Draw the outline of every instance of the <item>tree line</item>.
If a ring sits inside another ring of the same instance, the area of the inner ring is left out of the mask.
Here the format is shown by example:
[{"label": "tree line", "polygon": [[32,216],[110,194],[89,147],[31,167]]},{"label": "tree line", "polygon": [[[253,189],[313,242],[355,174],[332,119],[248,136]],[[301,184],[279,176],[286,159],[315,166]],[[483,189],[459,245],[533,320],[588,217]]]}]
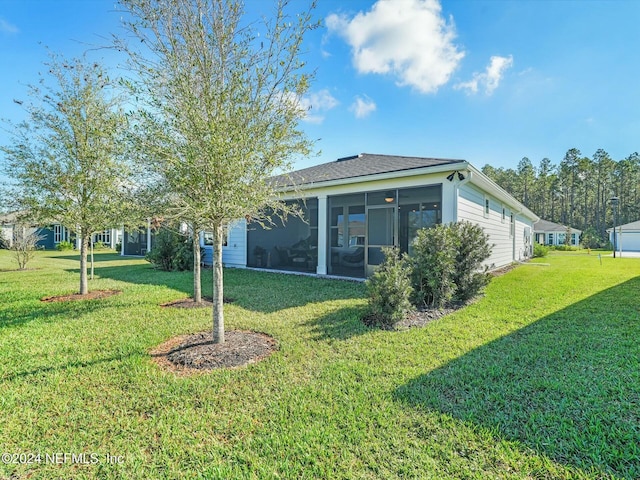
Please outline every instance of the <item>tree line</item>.
[{"label": "tree line", "polygon": [[584,156],[577,148],[570,148],[557,166],[548,158],[543,158],[536,167],[527,156],[522,159],[515,170],[511,168],[496,168],[486,164],[482,169],[483,172],[542,219],[583,230],[582,243],[593,248],[607,243],[606,229],[613,227],[614,217],[614,209],[611,199],[616,196],[619,200],[616,209],[616,225],[624,224],[640,219],[639,191],[640,187],[640,154],[635,152],[621,160],[614,160],[604,149],[598,149],[592,157]]}]

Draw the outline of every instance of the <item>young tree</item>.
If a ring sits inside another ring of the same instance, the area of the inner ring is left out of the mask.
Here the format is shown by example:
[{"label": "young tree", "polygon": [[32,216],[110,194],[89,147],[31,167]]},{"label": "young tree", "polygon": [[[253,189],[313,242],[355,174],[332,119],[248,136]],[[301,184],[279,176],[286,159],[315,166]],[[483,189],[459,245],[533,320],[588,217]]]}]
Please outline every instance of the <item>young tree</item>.
[{"label": "young tree", "polygon": [[245,23],[243,5],[236,0],[121,0],[127,13],[125,26],[134,40],[116,39],[116,46],[128,52],[138,82],[133,85],[138,98],[148,103],[139,125],[141,150],[147,154],[151,167],[170,192],[172,200],[166,216],[184,220],[194,226],[194,236],[202,229],[213,230],[214,241],[213,296],[213,341],[224,343],[222,248],[224,228],[238,218],[265,219],[265,212],[276,211],[287,212],[288,206],[278,200],[277,186],[268,179],[276,173],[289,169],[293,156],[309,154],[312,144],[298,127],[298,122],[306,113],[300,107],[300,98],[308,90],[309,78],[300,59],[303,35],[313,27],[309,11],[293,17],[288,14],[289,1],[281,0],[276,3],[273,19]]},{"label": "young tree", "polygon": [[27,265],[33,258],[37,249],[37,244],[43,237],[37,233],[37,229],[18,224],[15,225],[12,237],[12,241],[9,248],[14,258],[18,265],[19,270],[25,270]]},{"label": "young tree", "polygon": [[112,89],[112,82],[99,64],[82,59],[67,60],[51,54],[51,61],[46,64],[48,76],[54,80],[55,85],[47,85],[44,77],[37,86],[31,86],[29,91],[32,103],[26,103],[27,121],[13,126],[11,144],[0,147],[6,158],[6,173],[14,182],[9,188],[12,196],[19,206],[28,211],[32,220],[39,223],[57,222],[76,232],[80,239],[80,294],[88,294],[87,269],[87,253],[90,239],[93,233],[118,225],[124,206],[127,167],[124,158],[123,132],[126,126],[126,118],[121,109],[122,100]]}]

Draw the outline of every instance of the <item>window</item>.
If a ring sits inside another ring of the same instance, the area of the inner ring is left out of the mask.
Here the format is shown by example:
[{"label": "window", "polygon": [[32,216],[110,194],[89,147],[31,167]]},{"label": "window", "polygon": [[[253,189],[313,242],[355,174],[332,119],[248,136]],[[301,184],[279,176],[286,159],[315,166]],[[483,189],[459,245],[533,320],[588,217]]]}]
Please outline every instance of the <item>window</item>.
[{"label": "window", "polygon": [[55,224],[53,227],[54,235],[54,243],[59,243],[64,240],[64,228],[63,226],[59,224]]},{"label": "window", "polygon": [[487,218],[489,217],[490,209],[490,201],[489,199],[485,197],[484,202],[484,217]]},{"label": "window", "polygon": [[[212,231],[207,231],[203,232],[203,242],[205,246],[213,246],[214,244],[214,235]],[[223,233],[223,246],[227,246],[228,244],[228,235],[226,229]]]},{"label": "window", "polygon": [[510,236],[514,236],[515,232],[515,221],[513,213],[511,213],[510,218]]},{"label": "window", "polygon": [[101,243],[105,245],[110,245],[110,230],[105,230],[103,231],[95,234],[94,237],[94,243],[100,242]]},{"label": "window", "polygon": [[558,235],[557,239],[558,245],[564,245],[566,240],[566,234],[564,233],[558,233]]},{"label": "window", "polygon": [[571,242],[573,246],[577,245],[576,236],[575,232],[574,234],[573,232],[571,235]]},{"label": "window", "polygon": [[553,233],[549,233],[548,236],[547,245],[553,245],[554,241],[554,238]]}]

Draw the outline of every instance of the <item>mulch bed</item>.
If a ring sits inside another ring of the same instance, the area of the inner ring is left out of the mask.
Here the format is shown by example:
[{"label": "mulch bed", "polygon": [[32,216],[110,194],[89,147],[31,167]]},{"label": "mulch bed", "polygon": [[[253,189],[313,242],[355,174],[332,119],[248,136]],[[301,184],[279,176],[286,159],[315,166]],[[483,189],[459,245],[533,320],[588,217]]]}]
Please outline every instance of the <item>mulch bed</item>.
[{"label": "mulch bed", "polygon": [[43,302],[63,302],[67,301],[88,300],[101,299],[122,293],[120,290],[95,290],[83,295],[77,293],[64,295],[45,297],[40,300]]},{"label": "mulch bed", "polygon": [[[211,297],[203,297],[201,302],[198,303],[194,302],[193,298],[189,298],[181,299],[165,303],[160,305],[161,307],[184,308],[194,308],[213,307],[213,302]],[[236,299],[229,297],[223,297],[223,303],[227,304],[229,303],[233,303]]]},{"label": "mulch bed", "polygon": [[236,368],[255,363],[267,357],[277,349],[277,343],[274,338],[263,333],[247,331],[225,331],[225,342],[221,344],[213,343],[211,330],[194,334],[175,337],[163,343],[150,352],[154,362],[164,369],[182,375],[191,375],[221,368]]},{"label": "mulch bed", "polygon": [[421,309],[410,313],[401,321],[396,324],[395,329],[398,330],[404,330],[416,327],[423,327],[429,323],[445,316],[458,310],[462,305],[450,308],[431,309]]}]

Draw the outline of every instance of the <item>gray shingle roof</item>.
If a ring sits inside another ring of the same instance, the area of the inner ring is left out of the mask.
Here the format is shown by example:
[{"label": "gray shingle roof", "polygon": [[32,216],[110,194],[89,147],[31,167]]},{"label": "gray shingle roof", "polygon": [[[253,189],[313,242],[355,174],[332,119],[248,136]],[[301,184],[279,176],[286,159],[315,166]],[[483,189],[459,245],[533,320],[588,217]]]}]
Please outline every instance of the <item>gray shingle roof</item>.
[{"label": "gray shingle roof", "polygon": [[[535,231],[541,232],[552,231],[566,231],[567,227],[564,225],[541,219],[533,225]],[[580,231],[581,230],[573,229],[572,230]]]},{"label": "gray shingle roof", "polygon": [[295,171],[287,175],[278,176],[273,179],[279,186],[301,185],[360,177],[386,173],[403,171],[464,162],[464,160],[427,158],[372,154],[363,153],[355,156],[342,158],[335,161]]}]

